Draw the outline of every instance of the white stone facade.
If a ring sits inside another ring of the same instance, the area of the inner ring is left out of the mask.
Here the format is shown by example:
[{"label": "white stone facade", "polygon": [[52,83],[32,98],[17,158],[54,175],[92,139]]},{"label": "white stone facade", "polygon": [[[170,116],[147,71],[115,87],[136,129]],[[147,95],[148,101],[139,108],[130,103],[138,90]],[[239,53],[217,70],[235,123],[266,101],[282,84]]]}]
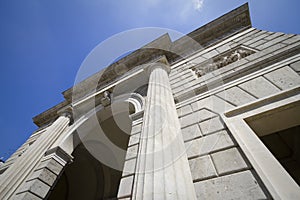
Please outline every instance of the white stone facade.
[{"label": "white stone facade", "polygon": [[[96,93],[81,95],[80,101],[70,104],[70,90],[64,92],[66,101],[36,117],[34,122],[41,127],[0,167],[0,199],[54,199],[63,193],[64,198],[71,199],[70,191],[78,192],[78,200],[81,192],[71,183],[68,192],[57,191],[65,186],[64,177],[70,182],[78,180],[70,177],[74,172],[67,167],[76,164],[77,148],[84,139],[73,136],[81,129],[87,132],[94,132],[89,123],[94,119],[109,123],[110,116],[104,110],[115,104],[122,106],[124,102],[120,96],[132,86],[139,88],[138,92],[126,99],[134,108],[130,115],[131,125],[129,130],[130,135],[120,142],[120,146],[125,145],[126,152],[120,156],[121,174],[109,168],[102,166],[104,178],[96,181],[99,187],[104,187],[103,191],[91,190],[95,194],[93,199],[107,199],[111,198],[124,199],[300,199],[299,133],[300,119],[300,35],[268,32],[252,28],[247,15],[249,6],[244,5],[207,25],[209,31],[219,31],[224,23],[228,27],[220,37],[217,32],[215,37],[205,40],[202,48],[187,52],[187,57],[178,59],[160,52],[154,61],[139,64],[124,74],[100,88]],[[198,42],[197,38],[208,37],[201,28],[188,35]],[[279,147],[284,144],[265,137],[279,135],[289,148]],[[98,94],[101,101],[95,106],[88,103],[91,96],[96,98]],[[111,89],[119,84],[124,84],[129,87],[120,89],[119,94]],[[99,182],[111,179],[109,188]],[[283,155],[286,151],[290,151],[287,158],[281,159],[279,155]],[[79,87],[79,93],[84,91],[88,84]],[[277,144],[276,153],[271,152],[273,144]],[[174,49],[178,44],[188,48],[180,41],[174,44]],[[74,116],[75,111],[80,114]],[[114,139],[117,143],[121,139]],[[239,30],[235,28],[240,24]]]}]

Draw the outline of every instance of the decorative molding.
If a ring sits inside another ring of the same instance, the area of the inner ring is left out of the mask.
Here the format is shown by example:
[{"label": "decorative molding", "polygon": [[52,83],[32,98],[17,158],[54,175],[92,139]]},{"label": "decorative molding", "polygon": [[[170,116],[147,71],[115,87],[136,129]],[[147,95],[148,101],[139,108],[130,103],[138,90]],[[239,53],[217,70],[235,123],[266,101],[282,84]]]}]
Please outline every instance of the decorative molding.
[{"label": "decorative molding", "polygon": [[163,56],[160,56],[156,58],[150,63],[145,68],[146,73],[150,76],[151,72],[155,69],[157,68],[161,68],[165,70],[169,74],[171,70],[170,65],[166,56],[165,55],[161,55]]},{"label": "decorative molding", "polygon": [[141,95],[142,97],[146,97],[147,95],[148,88],[148,84],[144,84],[146,85],[143,85],[136,89],[134,92]]},{"label": "decorative molding", "polygon": [[110,105],[111,103],[111,95],[109,91],[105,91],[103,94],[103,98],[101,98],[101,101],[100,99],[102,106],[106,107]]},{"label": "decorative molding", "polygon": [[69,125],[73,124],[74,123],[73,108],[72,106],[66,106],[61,109],[57,111],[57,114],[60,116],[64,116],[70,119],[70,121]]},{"label": "decorative molding", "polygon": [[131,115],[130,116],[133,121],[137,120],[142,118],[144,114],[144,110],[143,110],[141,111],[140,111]]},{"label": "decorative molding", "polygon": [[255,53],[255,51],[251,49],[247,48],[243,46],[240,46],[232,50],[230,50],[211,59],[199,65],[194,66],[191,68],[198,77],[200,77],[208,73],[226,66],[230,64],[240,60],[254,53]]},{"label": "decorative molding", "polygon": [[57,156],[61,159],[66,163],[72,162],[73,160],[73,156],[69,154],[60,147],[58,146],[56,147],[55,147],[46,151],[45,156],[51,155],[52,156]]}]

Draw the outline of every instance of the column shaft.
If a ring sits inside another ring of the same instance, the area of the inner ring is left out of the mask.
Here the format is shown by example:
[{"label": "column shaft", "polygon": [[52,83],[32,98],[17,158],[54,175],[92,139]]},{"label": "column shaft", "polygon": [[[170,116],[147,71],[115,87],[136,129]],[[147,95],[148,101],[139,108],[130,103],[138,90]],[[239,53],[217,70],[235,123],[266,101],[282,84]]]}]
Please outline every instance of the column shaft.
[{"label": "column shaft", "polygon": [[182,137],[180,125],[168,77],[167,67],[159,63],[151,67],[146,104],[143,126],[141,137],[137,168],[137,172],[133,195],[133,199],[196,199],[194,187]]},{"label": "column shaft", "polygon": [[0,186],[0,199],[6,200],[10,198],[16,191],[21,184],[32,170],[37,164],[44,155],[48,149],[65,129],[68,125],[70,121],[70,118],[66,116],[60,116],[50,127],[46,128],[46,131],[42,133],[42,134],[29,148],[21,157],[17,159],[15,163],[11,166],[1,175]]}]

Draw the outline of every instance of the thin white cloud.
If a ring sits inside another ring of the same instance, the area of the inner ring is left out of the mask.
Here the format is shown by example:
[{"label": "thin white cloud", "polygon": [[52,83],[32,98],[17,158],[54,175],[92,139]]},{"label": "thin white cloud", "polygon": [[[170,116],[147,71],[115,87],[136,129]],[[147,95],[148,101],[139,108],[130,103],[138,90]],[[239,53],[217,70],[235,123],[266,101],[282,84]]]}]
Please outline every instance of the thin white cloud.
[{"label": "thin white cloud", "polygon": [[181,8],[180,15],[179,15],[181,20],[184,21],[186,21],[187,20],[197,12],[200,12],[202,9],[204,4],[204,0],[180,0],[180,6],[179,4],[178,8]]},{"label": "thin white cloud", "polygon": [[195,10],[200,11],[202,9],[204,2],[204,0],[193,0],[194,8]]}]

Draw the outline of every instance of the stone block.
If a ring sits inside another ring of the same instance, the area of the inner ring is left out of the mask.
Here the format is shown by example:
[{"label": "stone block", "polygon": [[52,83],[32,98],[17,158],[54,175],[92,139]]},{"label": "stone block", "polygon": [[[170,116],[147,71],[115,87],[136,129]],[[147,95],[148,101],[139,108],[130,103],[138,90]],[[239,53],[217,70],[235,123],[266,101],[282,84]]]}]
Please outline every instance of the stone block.
[{"label": "stone block", "polygon": [[237,148],[233,148],[229,149],[211,154],[213,160],[215,164],[218,174],[221,175],[231,173],[235,173],[233,172],[239,171],[250,168],[250,167],[242,156],[240,152]]},{"label": "stone block", "polygon": [[54,174],[59,175],[61,171],[63,168],[63,166],[55,160],[51,158],[50,159],[42,161],[37,168],[37,170],[40,169],[46,168],[53,172]]},{"label": "stone block", "polygon": [[126,160],[128,160],[132,158],[135,158],[137,155],[138,149],[138,145],[133,145],[135,146],[128,147],[126,155]]},{"label": "stone block", "polygon": [[287,44],[289,44],[287,45],[295,43],[299,41],[300,41],[300,35],[294,35],[294,36],[289,38],[289,39],[282,41],[282,43]]},{"label": "stone block", "polygon": [[132,135],[131,134],[129,141],[128,146],[132,146],[138,144],[140,139],[140,133]]},{"label": "stone block", "polygon": [[53,173],[53,172],[46,168],[44,168],[33,172],[33,173],[29,178],[28,180],[39,179],[41,180],[50,186],[52,186],[55,181],[57,177],[58,176]]},{"label": "stone block", "polygon": [[184,88],[182,84],[181,86],[176,88],[172,90],[173,94],[176,94],[184,90]]},{"label": "stone block", "polygon": [[16,200],[42,200],[42,198],[35,195],[29,192],[23,192],[25,193],[21,193],[16,195],[11,199]]},{"label": "stone block", "polygon": [[178,116],[182,116],[188,114],[190,114],[192,111],[192,109],[190,105],[185,105],[187,106],[184,106],[180,108],[177,110]]},{"label": "stone block", "polygon": [[207,59],[210,59],[219,54],[218,51],[214,50],[212,50],[202,55],[204,57]]},{"label": "stone block", "polygon": [[132,127],[131,134],[131,135],[141,132],[142,124],[141,122],[140,124],[138,124]]},{"label": "stone block", "polygon": [[199,122],[202,121],[209,119],[215,116],[215,114],[205,109],[201,109],[203,110],[200,110],[185,116],[181,118],[180,117],[181,126],[182,128]]},{"label": "stone block", "polygon": [[179,81],[185,80],[185,79],[193,76],[193,74],[189,69],[189,68],[193,66],[194,65],[189,65],[188,69],[181,69],[176,73],[172,76],[171,75],[169,76],[170,80],[171,85],[172,84],[175,83]]},{"label": "stone block", "polygon": [[195,80],[195,76],[192,75],[194,74],[188,73],[190,74],[189,76],[185,78],[181,77],[179,79],[175,79],[174,83],[171,83],[172,90],[173,89],[174,89],[178,87],[186,84]]},{"label": "stone block", "polygon": [[234,105],[239,106],[250,102],[255,100],[255,98],[249,94],[237,87],[234,87],[230,88],[217,94],[220,98],[224,99],[229,102],[233,104]]},{"label": "stone block", "polygon": [[135,171],[136,159],[132,159],[125,161],[125,162],[122,175],[123,177],[126,176],[134,174]]},{"label": "stone block", "polygon": [[131,195],[132,193],[133,180],[133,176],[129,176],[121,179],[118,193],[118,198],[127,197]]},{"label": "stone block", "polygon": [[300,72],[300,61],[296,61],[298,62],[295,62],[291,64],[290,63],[290,67],[298,73]]},{"label": "stone block", "polygon": [[49,186],[40,180],[36,179],[30,181],[28,181],[23,184],[19,189],[17,193],[27,192],[29,191],[34,194],[42,198],[45,198],[47,194],[50,189],[50,186]]},{"label": "stone block", "polygon": [[278,32],[273,32],[271,35],[265,38],[267,40],[272,40],[276,38],[284,35],[284,33]]},{"label": "stone block", "polygon": [[256,29],[244,35],[243,36],[233,40],[235,42],[241,44],[245,43],[245,42],[254,38],[259,34],[261,34],[261,31]]},{"label": "stone block", "polygon": [[192,60],[193,63],[198,64],[203,62],[207,60],[207,58],[200,56]]},{"label": "stone block", "polygon": [[183,140],[186,141],[202,136],[200,129],[198,125],[199,124],[195,124],[191,126],[189,126],[187,127],[182,129],[182,132]]},{"label": "stone block", "polygon": [[270,95],[274,94],[280,91],[279,89],[263,77],[261,76],[257,78],[256,78],[241,84],[238,86],[240,87],[254,96],[258,98],[261,98]]},{"label": "stone block", "polygon": [[276,38],[272,40],[270,40],[270,41],[256,47],[257,49],[262,50],[274,45],[283,41],[289,38],[290,37],[292,37],[287,35],[283,35],[281,36]]},{"label": "stone block", "polygon": [[229,44],[225,44],[221,46],[216,49],[219,53],[223,53],[231,49],[230,45]]},{"label": "stone block", "polygon": [[217,175],[215,168],[211,159],[210,156],[201,156],[203,157],[198,157],[194,159],[189,160],[189,163],[193,180],[193,181],[197,181],[210,178],[216,177]]},{"label": "stone block", "polygon": [[200,126],[201,131],[203,135],[207,135],[221,130],[225,128],[224,124],[223,123],[219,117],[216,117],[209,120],[205,121],[204,121],[199,124]]},{"label": "stone block", "polygon": [[195,183],[195,188],[197,199],[212,199],[216,200],[233,199],[254,200],[252,199],[269,199],[267,195],[264,192],[262,188],[258,183],[258,182],[249,170],[229,175],[215,178]]},{"label": "stone block", "polygon": [[188,158],[196,157],[197,156],[206,155],[213,152],[228,148],[235,146],[234,142],[229,135],[226,130],[222,130],[222,131],[217,132],[201,138],[190,141],[185,143],[185,146],[187,153]]},{"label": "stone block", "polygon": [[199,100],[196,102],[192,103],[192,108],[194,111],[205,108],[209,108],[208,109],[220,114],[225,112],[226,111],[231,109],[235,107],[222,99],[216,96],[211,96],[204,99]]},{"label": "stone block", "polygon": [[281,68],[264,75],[266,78],[278,87],[284,90],[289,88],[294,87],[300,84],[300,78],[298,74],[289,67],[287,66],[282,68]]},{"label": "stone block", "polygon": [[254,48],[267,42],[267,41],[263,39],[261,40],[260,40],[256,42],[249,45],[250,47]]},{"label": "stone block", "polygon": [[263,33],[258,36],[244,43],[244,45],[248,45],[247,46],[254,43],[258,41],[260,41],[264,38],[270,35],[266,33]]}]

